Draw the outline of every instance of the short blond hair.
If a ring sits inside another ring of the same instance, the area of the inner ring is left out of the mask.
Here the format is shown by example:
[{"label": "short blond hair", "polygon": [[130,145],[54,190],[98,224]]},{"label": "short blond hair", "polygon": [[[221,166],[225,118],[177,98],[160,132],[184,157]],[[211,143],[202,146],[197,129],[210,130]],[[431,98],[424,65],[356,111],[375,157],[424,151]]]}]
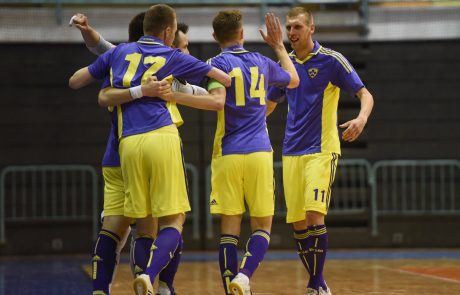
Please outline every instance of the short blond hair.
[{"label": "short blond hair", "polygon": [[298,7],[294,7],[289,10],[286,16],[288,18],[292,18],[302,14],[305,15],[306,19],[306,24],[308,25],[312,24],[313,20],[313,16],[311,12],[307,9],[305,7],[297,6]]}]

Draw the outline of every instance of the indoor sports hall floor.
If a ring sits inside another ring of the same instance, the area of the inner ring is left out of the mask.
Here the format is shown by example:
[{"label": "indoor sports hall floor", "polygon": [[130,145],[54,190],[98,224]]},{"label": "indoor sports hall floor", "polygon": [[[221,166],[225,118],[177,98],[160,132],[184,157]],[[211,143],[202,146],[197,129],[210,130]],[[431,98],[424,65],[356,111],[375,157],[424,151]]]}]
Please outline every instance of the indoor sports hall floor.
[{"label": "indoor sports hall floor", "polygon": [[[334,295],[369,294],[427,295],[440,294],[460,294],[460,250],[331,250],[328,254],[329,259],[325,272],[328,283]],[[0,257],[0,295],[33,295],[50,295],[91,294],[89,257],[84,256],[25,256],[21,257]],[[253,295],[284,294],[282,295],[304,294],[304,285],[307,274],[293,252],[270,251],[253,278],[252,287]],[[187,295],[222,294],[217,261],[217,253],[184,253],[182,263],[176,278],[176,290],[179,295]],[[124,256],[111,295],[133,294],[131,287],[131,277],[126,256]]]}]

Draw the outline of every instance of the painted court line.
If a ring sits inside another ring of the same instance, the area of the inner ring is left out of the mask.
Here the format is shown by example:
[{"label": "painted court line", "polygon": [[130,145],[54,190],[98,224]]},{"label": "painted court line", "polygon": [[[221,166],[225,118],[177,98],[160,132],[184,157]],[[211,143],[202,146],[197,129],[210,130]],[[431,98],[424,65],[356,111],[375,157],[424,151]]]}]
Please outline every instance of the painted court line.
[{"label": "painted court line", "polygon": [[395,272],[409,274],[423,277],[435,279],[448,282],[460,284],[460,281],[454,279],[446,278],[438,276],[426,274],[419,273],[417,272],[399,269],[395,269],[383,266],[380,266],[381,269],[383,269]]}]

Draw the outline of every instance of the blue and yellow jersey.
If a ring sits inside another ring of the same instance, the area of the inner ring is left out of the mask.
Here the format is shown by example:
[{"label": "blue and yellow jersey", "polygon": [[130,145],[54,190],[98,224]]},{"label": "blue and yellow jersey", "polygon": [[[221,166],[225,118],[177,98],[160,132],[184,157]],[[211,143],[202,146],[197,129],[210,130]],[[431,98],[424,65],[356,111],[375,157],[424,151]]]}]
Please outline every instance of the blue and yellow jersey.
[{"label": "blue and yellow jersey", "polygon": [[337,52],[323,47],[315,40],[313,51],[303,60],[297,59],[294,53],[290,54],[300,79],[300,85],[294,89],[284,89],[275,87],[269,88],[268,99],[280,103],[286,96],[289,108],[287,118],[285,136],[283,144],[283,155],[296,155],[311,154],[321,152],[328,152],[340,154],[340,144],[337,123],[337,112],[340,89],[354,95],[364,86],[356,72],[344,56]]},{"label": "blue and yellow jersey", "polygon": [[218,112],[218,119],[214,145],[213,157],[228,154],[243,154],[261,151],[272,151],[266,126],[266,93],[268,85],[275,85],[281,87],[287,86],[290,81],[290,75],[272,60],[256,52],[250,52],[238,45],[224,49],[222,53],[208,61],[213,66],[220,69],[232,77],[232,85],[226,89],[226,100],[224,109]]},{"label": "blue and yellow jersey", "polygon": [[[97,79],[102,79],[110,70],[110,85],[116,88],[127,88],[140,85],[150,76],[154,75],[161,80],[171,75],[188,81],[193,84],[198,84],[212,68],[208,65],[189,55],[184,54],[177,50],[164,45],[160,39],[154,37],[144,36],[136,42],[121,44],[103,54],[88,68],[91,75]],[[142,97],[117,107],[118,125],[118,136],[121,137],[148,132],[173,123],[167,103],[160,98]]]}]

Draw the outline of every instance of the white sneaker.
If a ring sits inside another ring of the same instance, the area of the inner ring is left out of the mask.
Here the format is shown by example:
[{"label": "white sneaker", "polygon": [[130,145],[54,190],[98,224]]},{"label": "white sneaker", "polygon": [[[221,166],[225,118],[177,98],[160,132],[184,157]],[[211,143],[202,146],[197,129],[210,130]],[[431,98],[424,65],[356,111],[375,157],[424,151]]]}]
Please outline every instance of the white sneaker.
[{"label": "white sneaker", "polygon": [[133,288],[136,295],[153,295],[155,294],[151,283],[150,278],[147,274],[142,274],[138,276],[137,277],[133,283]]},{"label": "white sneaker", "polygon": [[245,275],[240,273],[230,282],[229,287],[230,290],[233,295],[251,295],[251,293],[249,283],[249,278]]},{"label": "white sneaker", "polygon": [[331,290],[330,292],[330,288],[327,287],[326,290],[322,290],[324,289],[321,287],[319,289],[319,295],[332,295]]},{"label": "white sneaker", "polygon": [[319,291],[316,290],[311,288],[307,288],[305,295],[333,295],[328,287],[325,291],[322,287],[319,287]]}]

